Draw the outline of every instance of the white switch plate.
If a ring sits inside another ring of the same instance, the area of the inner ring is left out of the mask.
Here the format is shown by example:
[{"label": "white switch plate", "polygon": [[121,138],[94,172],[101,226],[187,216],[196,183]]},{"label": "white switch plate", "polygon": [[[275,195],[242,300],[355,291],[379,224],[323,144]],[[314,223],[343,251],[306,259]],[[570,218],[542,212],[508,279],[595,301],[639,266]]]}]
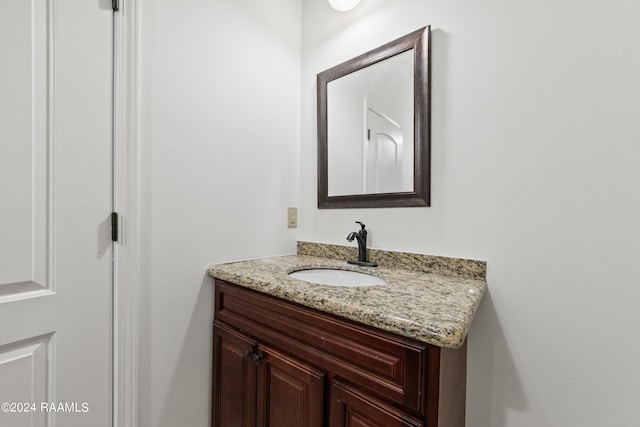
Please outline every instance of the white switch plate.
[{"label": "white switch plate", "polygon": [[288,215],[287,220],[288,228],[297,228],[297,208],[293,207],[289,207],[288,210]]}]

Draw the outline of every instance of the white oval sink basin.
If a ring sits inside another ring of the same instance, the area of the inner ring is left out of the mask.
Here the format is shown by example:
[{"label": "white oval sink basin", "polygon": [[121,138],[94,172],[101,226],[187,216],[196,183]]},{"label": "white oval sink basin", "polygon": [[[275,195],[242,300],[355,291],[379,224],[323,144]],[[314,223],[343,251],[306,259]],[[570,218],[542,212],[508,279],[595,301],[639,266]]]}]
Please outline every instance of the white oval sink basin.
[{"label": "white oval sink basin", "polygon": [[297,270],[288,275],[296,279],[312,283],[333,286],[355,287],[383,285],[384,281],[381,278],[368,274],[352,271],[333,269],[310,269],[306,270]]}]

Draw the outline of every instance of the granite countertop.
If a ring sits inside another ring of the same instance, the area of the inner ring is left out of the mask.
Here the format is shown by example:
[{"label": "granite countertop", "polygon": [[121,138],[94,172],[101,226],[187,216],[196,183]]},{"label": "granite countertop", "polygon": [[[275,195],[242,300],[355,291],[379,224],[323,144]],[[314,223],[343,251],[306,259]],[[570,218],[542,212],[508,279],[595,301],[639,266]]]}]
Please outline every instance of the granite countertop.
[{"label": "granite countertop", "polygon": [[[298,254],[213,265],[207,270],[210,276],[261,292],[397,334],[441,347],[457,348],[463,345],[468,329],[486,288],[484,277],[465,277],[461,274],[446,275],[430,273],[413,269],[395,268],[382,266],[374,268],[351,265],[343,260],[300,254],[300,244]],[[294,271],[315,268],[332,268],[362,272],[384,279],[384,285],[359,287],[342,287],[314,284],[291,278],[288,274]]]}]

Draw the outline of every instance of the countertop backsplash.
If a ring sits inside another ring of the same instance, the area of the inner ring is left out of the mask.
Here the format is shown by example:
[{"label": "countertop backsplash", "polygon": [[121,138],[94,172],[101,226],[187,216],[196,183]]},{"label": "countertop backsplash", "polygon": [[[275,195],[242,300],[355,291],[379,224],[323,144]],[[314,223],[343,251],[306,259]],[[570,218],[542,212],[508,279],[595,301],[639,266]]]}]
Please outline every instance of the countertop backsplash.
[{"label": "countertop backsplash", "polygon": [[[381,267],[398,268],[454,277],[486,280],[486,262],[482,261],[429,255],[376,249],[367,249],[367,260],[378,263]],[[297,254],[327,258],[348,260],[357,258],[357,247],[340,245],[297,241]]]}]

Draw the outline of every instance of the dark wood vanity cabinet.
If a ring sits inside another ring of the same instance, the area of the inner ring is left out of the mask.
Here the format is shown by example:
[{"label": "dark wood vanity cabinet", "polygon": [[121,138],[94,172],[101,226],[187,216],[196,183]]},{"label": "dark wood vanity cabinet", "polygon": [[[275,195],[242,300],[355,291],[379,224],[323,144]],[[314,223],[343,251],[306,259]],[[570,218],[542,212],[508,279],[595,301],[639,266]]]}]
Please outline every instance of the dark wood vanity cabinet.
[{"label": "dark wood vanity cabinet", "polygon": [[466,347],[456,350],[440,348],[346,320],[216,279],[213,360],[213,388],[212,425],[216,427],[419,427],[463,427],[464,421]]}]

